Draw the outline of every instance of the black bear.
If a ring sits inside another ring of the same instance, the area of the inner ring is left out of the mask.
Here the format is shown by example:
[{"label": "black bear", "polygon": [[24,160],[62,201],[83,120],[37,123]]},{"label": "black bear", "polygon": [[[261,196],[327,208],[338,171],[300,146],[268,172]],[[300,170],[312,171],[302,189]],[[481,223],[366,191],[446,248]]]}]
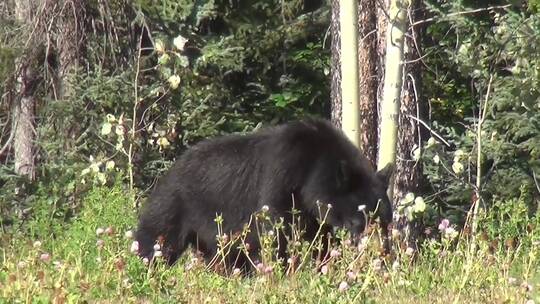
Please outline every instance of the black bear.
[{"label": "black bear", "polygon": [[[230,135],[202,141],[186,151],[160,180],[141,214],[136,235],[139,256],[151,259],[154,253],[154,246],[157,240],[161,241],[160,251],[170,264],[174,263],[189,245],[196,247],[209,262],[218,250],[216,216],[221,215],[223,219],[222,231],[226,233],[240,231],[255,212],[266,209],[271,216],[284,218],[285,224],[290,223],[292,206],[300,212],[306,238],[313,238],[319,227],[320,214],[328,211],[327,224],[333,227],[344,227],[354,235],[361,233],[366,225],[365,214],[373,211],[385,228],[392,221],[392,208],[386,193],[392,165],[376,173],[369,162],[341,131],[324,119],[306,119],[263,129],[248,135]],[[252,233],[248,238],[251,250],[256,255],[259,247],[257,237]]]}]

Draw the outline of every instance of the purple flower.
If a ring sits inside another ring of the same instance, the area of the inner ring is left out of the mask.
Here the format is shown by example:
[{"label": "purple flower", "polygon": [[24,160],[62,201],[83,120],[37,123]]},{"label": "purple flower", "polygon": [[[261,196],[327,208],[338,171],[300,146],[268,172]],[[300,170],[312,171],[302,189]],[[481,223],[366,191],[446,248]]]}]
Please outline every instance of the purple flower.
[{"label": "purple flower", "polygon": [[344,281],[342,281],[339,285],[338,289],[341,293],[342,292],[346,291],[349,287],[348,283]]},{"label": "purple flower", "polygon": [[532,285],[528,284],[525,280],[520,286],[527,292],[533,291],[531,290],[533,289]]},{"label": "purple flower", "polygon": [[267,266],[264,268],[264,272],[268,274],[273,272],[273,267],[271,266]]},{"label": "purple flower", "polygon": [[326,275],[328,272],[328,267],[327,265],[323,265],[320,270],[320,271],[322,275]]},{"label": "purple flower", "polygon": [[450,224],[449,220],[447,219],[443,219],[440,223],[438,227],[439,230],[442,231],[446,230],[446,228],[448,228]]},{"label": "purple flower", "polygon": [[338,258],[341,254],[339,250],[333,249],[332,249],[330,253],[330,256],[333,258]]},{"label": "purple flower", "polygon": [[46,253],[44,253],[40,255],[40,260],[43,262],[47,263],[49,262],[51,258],[50,254]]},{"label": "purple flower", "polygon": [[105,234],[109,235],[113,235],[114,233],[114,228],[110,226],[108,227],[104,230]]}]

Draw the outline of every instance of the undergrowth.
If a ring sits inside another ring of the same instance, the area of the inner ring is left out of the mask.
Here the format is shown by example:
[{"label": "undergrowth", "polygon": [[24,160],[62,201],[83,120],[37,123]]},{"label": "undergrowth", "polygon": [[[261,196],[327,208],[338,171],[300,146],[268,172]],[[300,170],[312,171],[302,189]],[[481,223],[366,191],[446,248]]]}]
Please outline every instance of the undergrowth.
[{"label": "undergrowth", "polygon": [[[245,277],[232,269],[224,274],[210,270],[191,252],[184,255],[176,265],[170,267],[158,260],[147,265],[131,252],[132,232],[136,223],[136,215],[125,191],[120,186],[109,188],[94,188],[84,199],[79,212],[67,222],[54,216],[46,203],[36,205],[36,216],[24,223],[26,229],[6,229],[0,241],[0,303],[247,303],[526,303],[540,302],[540,278],[538,274],[539,230],[536,218],[529,218],[520,201],[500,203],[507,208],[482,214],[480,234],[476,238],[478,246],[471,249],[471,237],[457,231],[451,221],[442,221],[416,251],[393,242],[392,254],[382,257],[376,229],[370,229],[357,245],[345,240],[333,246],[323,264],[311,258],[299,269],[287,271],[287,263],[279,263],[269,259],[251,275]],[[299,260],[309,254],[307,248],[311,244],[299,242],[297,251]],[[272,242],[262,242],[267,255],[272,256]],[[269,230],[261,231],[261,238],[268,237]],[[399,232],[393,231],[394,241],[399,237]]]}]

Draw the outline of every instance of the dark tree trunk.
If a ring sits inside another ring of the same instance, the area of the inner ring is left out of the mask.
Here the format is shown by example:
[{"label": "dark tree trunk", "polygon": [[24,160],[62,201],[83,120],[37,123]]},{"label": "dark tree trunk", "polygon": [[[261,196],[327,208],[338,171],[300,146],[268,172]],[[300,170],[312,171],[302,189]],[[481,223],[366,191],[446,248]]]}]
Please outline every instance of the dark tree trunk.
[{"label": "dark tree trunk", "polygon": [[[383,91],[385,75],[385,67],[386,45],[386,30],[388,22],[388,18],[387,13],[389,6],[389,0],[376,0],[377,14],[377,58],[377,65],[376,69],[377,73],[377,110],[380,114],[380,107],[383,96]],[[377,121],[378,128],[377,131],[378,137],[380,134],[380,116],[378,116]]]},{"label": "dark tree trunk", "polygon": [[[422,101],[421,90],[421,72],[422,62],[418,59],[421,55],[421,43],[422,29],[418,27],[408,29],[404,47],[404,56],[406,63],[404,66],[404,79],[401,97],[398,131],[396,169],[394,181],[394,200],[397,204],[407,193],[411,192],[417,194],[420,186],[422,175],[422,167],[421,162],[413,158],[415,150],[421,147],[422,136],[419,123],[415,118],[422,119],[422,111],[421,107]],[[406,222],[405,218],[397,225],[408,234],[407,240],[412,247],[418,236],[420,227],[418,222],[410,223]],[[413,22],[422,19],[421,12],[421,1],[415,0],[411,6],[411,17]]]},{"label": "dark tree trunk", "polygon": [[84,58],[85,44],[86,38],[84,25],[86,18],[86,12],[85,7],[86,1],[82,0],[64,0],[57,27],[58,29],[56,41],[57,56],[58,60],[58,65],[55,94],[58,99],[65,99],[71,96],[72,92],[70,76],[76,73],[79,66],[80,58]]},{"label": "dark tree trunk", "polygon": [[331,3],[332,8],[331,23],[331,120],[334,125],[339,128],[341,127],[342,104],[341,91],[341,64],[340,57],[341,53],[340,32],[339,7],[339,0],[332,0]]},{"label": "dark tree trunk", "polygon": [[[58,64],[55,71],[54,92],[54,97],[61,102],[70,102],[74,96],[74,77],[78,72],[82,61],[85,57],[86,45],[86,0],[62,0],[62,9],[58,12],[59,17],[57,21],[56,30],[56,55]],[[64,124],[57,130],[57,134],[64,138],[64,146],[67,150],[74,143],[70,140],[74,140],[81,131],[82,125],[75,123],[69,123],[69,127]],[[64,118],[56,118],[61,121]]]},{"label": "dark tree trunk", "polygon": [[377,62],[377,17],[376,0],[360,0],[358,12],[359,30],[359,75],[360,81],[359,88],[360,114],[361,120],[360,125],[361,135],[360,147],[375,168],[376,167],[378,138],[378,118],[377,95],[378,91]]}]

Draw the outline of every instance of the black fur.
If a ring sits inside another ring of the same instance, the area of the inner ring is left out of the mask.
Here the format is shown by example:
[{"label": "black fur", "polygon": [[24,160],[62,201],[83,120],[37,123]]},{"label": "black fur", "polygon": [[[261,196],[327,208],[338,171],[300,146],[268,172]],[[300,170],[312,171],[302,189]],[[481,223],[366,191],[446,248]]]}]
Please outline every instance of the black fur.
[{"label": "black fur", "polygon": [[[224,217],[223,232],[239,232],[254,212],[260,211],[264,205],[269,206],[269,214],[284,218],[286,223],[291,220],[290,212],[295,201],[295,208],[300,210],[305,226],[307,238],[313,238],[319,226],[319,211],[316,201],[322,202],[323,215],[328,204],[332,204],[327,223],[335,227],[345,227],[354,234],[362,232],[365,226],[364,216],[358,210],[358,205],[367,205],[366,212],[374,211],[379,200],[378,215],[385,226],[392,221],[391,205],[386,194],[390,170],[375,173],[368,161],[360,152],[340,131],[324,120],[311,119],[269,128],[247,135],[231,135],[200,142],[185,152],[159,182],[140,218],[136,239],[139,243],[139,256],[151,258],[154,252],[153,246],[160,235],[164,238],[163,253],[170,264],[174,263],[189,245],[196,246],[208,262],[217,251],[217,226],[214,220],[219,213]],[[258,248],[258,243],[255,235],[251,235],[248,239],[255,256]]]}]

